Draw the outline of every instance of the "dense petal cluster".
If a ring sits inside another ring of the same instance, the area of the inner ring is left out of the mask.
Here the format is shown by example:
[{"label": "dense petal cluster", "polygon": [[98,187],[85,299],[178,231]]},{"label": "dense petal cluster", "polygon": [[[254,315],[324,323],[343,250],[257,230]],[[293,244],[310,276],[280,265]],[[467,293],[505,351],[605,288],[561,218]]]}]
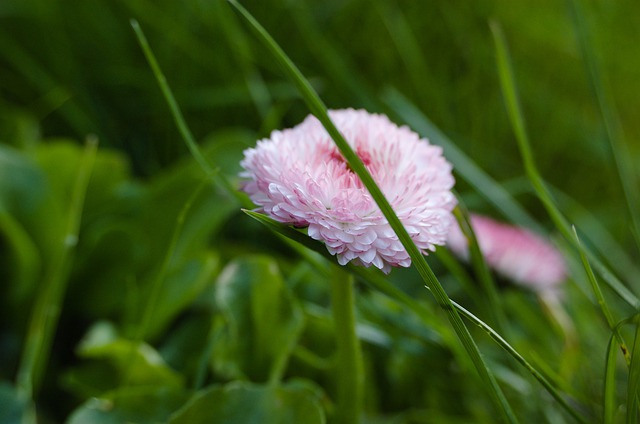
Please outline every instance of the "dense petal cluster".
[{"label": "dense petal cluster", "polygon": [[[522,228],[498,222],[486,217],[472,214],[470,220],[481,251],[488,265],[502,275],[521,285],[538,292],[556,289],[558,285],[566,279],[566,267],[564,259],[558,250],[547,241],[529,231]],[[459,226],[454,225],[450,231],[447,246],[450,250],[463,259],[468,260],[469,255],[468,242]]]},{"label": "dense petal cluster", "polygon": [[[336,255],[340,264],[353,263],[366,266],[374,266],[388,273],[391,266],[409,266],[412,261],[373,199],[356,174],[352,171],[319,121],[312,115],[294,128],[273,132],[268,139],[260,140],[255,148],[248,149],[241,164],[244,169],[240,176],[247,179],[243,187],[260,211],[281,222],[307,228],[309,236],[324,243],[331,254]],[[457,202],[451,192],[454,182],[450,164],[443,158],[441,148],[430,144],[408,128],[395,126],[386,116],[359,110],[348,109],[329,111],[331,119],[368,169],[418,247],[425,253],[445,243],[453,218],[451,212]]]}]

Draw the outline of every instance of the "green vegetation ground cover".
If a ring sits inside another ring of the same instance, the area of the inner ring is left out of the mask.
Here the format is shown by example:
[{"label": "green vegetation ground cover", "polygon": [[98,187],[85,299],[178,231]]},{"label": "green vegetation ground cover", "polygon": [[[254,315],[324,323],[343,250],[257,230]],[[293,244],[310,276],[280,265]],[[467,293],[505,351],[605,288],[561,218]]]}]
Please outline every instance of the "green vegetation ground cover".
[{"label": "green vegetation ground cover", "polygon": [[[183,142],[129,23],[132,18],[140,23],[194,135],[215,171],[236,186],[242,150],[274,129],[295,125],[309,113],[302,98],[231,7],[223,1],[5,1],[0,4],[0,322],[0,421],[12,422],[26,410],[43,422],[192,422],[196,419],[225,422],[300,422],[300,415],[319,423],[335,414],[334,332],[330,312],[327,262],[319,257],[305,257],[241,211],[242,202],[213,176],[203,173]],[[351,2],[242,2],[290,56],[330,108],[359,107],[386,114],[437,142],[440,135],[505,193],[496,194],[467,167],[456,170],[458,192],[470,209],[529,226],[549,235],[567,256],[571,272],[562,303],[567,322],[549,310],[535,295],[500,281],[499,299],[509,326],[502,335],[588,418],[599,422],[605,415],[632,421],[634,412],[624,409],[636,390],[639,355],[632,355],[630,378],[623,356],[609,353],[610,330],[572,240],[563,239],[529,184],[504,100],[489,21],[498,22],[504,33],[536,166],[564,215],[579,228],[581,241],[638,297],[638,249],[618,167],[632,199],[637,196],[640,128],[634,114],[640,85],[637,79],[638,5],[632,1],[456,2]],[[358,333],[363,345],[366,378],[365,413],[367,422],[494,422],[497,416],[486,390],[449,325],[413,270],[395,270],[388,279],[424,307],[419,315],[359,279],[356,296]],[[469,328],[520,422],[572,422],[542,386],[479,328]],[[18,373],[27,343],[32,314],[48,281],[63,281],[57,328],[33,389],[34,405],[23,398]],[[493,316],[484,297],[467,288],[447,267],[441,253],[427,259],[451,298],[490,324]],[[604,284],[605,277],[595,268],[615,324],[637,312]],[[637,324],[619,326],[632,354]],[[77,183],[82,166],[90,168],[86,189]],[[100,141],[95,152],[86,141],[89,135]],[[509,203],[519,204],[524,214],[513,213]],[[243,410],[235,405],[256,405],[255,410]],[[151,298],[158,307],[145,309]],[[462,268],[475,281],[474,271]]]}]

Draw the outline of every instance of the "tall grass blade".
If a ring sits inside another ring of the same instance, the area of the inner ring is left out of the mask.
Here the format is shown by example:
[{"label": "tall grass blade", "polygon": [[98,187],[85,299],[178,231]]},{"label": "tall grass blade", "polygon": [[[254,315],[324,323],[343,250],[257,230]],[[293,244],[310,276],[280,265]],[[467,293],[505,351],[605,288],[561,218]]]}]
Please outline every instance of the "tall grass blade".
[{"label": "tall grass blade", "polygon": [[296,6],[291,8],[292,18],[299,30],[298,34],[303,40],[311,55],[317,58],[317,63],[324,68],[325,73],[330,76],[333,84],[341,84],[337,87],[349,92],[358,104],[371,110],[378,110],[379,102],[376,97],[372,96],[370,88],[366,86],[364,79],[357,77],[356,65],[348,61],[348,56],[340,54],[337,44],[329,42],[326,36],[318,26],[309,10],[309,4],[293,0],[288,0]]},{"label": "tall grass blade", "polygon": [[616,337],[612,334],[608,344],[606,360],[604,381],[603,400],[603,424],[611,424],[615,423],[615,417],[617,408],[616,393],[616,382],[615,375],[617,358],[618,344]]},{"label": "tall grass blade", "polygon": [[251,207],[252,205],[247,197],[234,188],[230,181],[221,173],[209,163],[200,149],[185,120],[173,93],[158,63],[138,22],[132,19],[130,23],[161,90],[176,124],[180,134],[198,164],[207,177],[213,176],[218,183],[229,193],[233,195],[240,203],[246,207]]},{"label": "tall grass blade", "polygon": [[556,187],[549,185],[552,192],[555,197],[561,205],[566,205],[566,209],[572,210],[572,214],[568,213],[569,217],[578,227],[589,228],[589,233],[580,235],[582,239],[588,241],[590,246],[600,254],[606,261],[609,266],[616,265],[616,270],[628,281],[635,281],[640,275],[640,267],[633,260],[629,254],[624,248],[612,235],[591,211],[582,205],[575,199]]},{"label": "tall grass blade", "polygon": [[131,20],[130,23],[137,37],[139,43],[152,70],[157,80],[164,97],[170,109],[180,133],[187,145],[192,155],[206,174],[213,174],[214,170],[201,152],[192,134],[185,121],[181,111],[158,63],[139,24],[136,20]]},{"label": "tall grass blade", "polygon": [[317,117],[329,134],[353,171],[357,174],[374,199],[409,254],[416,268],[423,279],[432,292],[437,302],[446,313],[453,327],[482,379],[487,385],[494,401],[501,412],[504,419],[509,422],[518,422],[499,386],[481,356],[477,346],[453,305],[422,254],[412,241],[408,233],[390,205],[360,159],[351,148],[330,119],[325,106],[307,80],[267,32],[249,13],[246,9],[234,1],[228,1],[244,18],[254,33],[276,60],[299,90],[311,112]]},{"label": "tall grass blade", "polygon": [[630,365],[631,359],[627,346],[619,330],[615,320],[605,300],[596,277],[592,269],[574,226],[573,230],[581,259],[594,293],[607,322],[615,338],[619,345],[628,366]]},{"label": "tall grass blade", "polygon": [[[453,307],[463,316],[483,331],[537,379],[541,384],[558,402],[562,408],[578,422],[585,423],[588,421],[582,415],[573,408],[565,398],[542,373],[533,366],[494,329],[472,313],[452,300]],[[429,321],[424,305],[389,282],[379,271],[349,264],[348,267],[350,271],[358,276],[360,280],[404,306],[423,319],[424,323]],[[319,254],[328,261],[335,264],[335,259],[320,242],[313,240],[285,224],[276,221],[265,215],[245,210],[244,212],[286,240],[293,241],[288,244],[302,256],[306,258],[309,249]],[[320,270],[324,269],[315,260],[309,261]]]},{"label": "tall grass blade", "polygon": [[[557,228],[563,235],[575,248],[579,250],[570,225],[558,208],[536,167],[528,138],[522,113],[517,95],[505,39],[500,26],[495,22],[491,22],[491,27],[496,49],[496,61],[503,93],[507,110],[524,164],[527,175],[535,191]],[[620,282],[616,276],[585,246],[584,250],[587,256],[609,286],[613,290],[624,300],[637,310],[640,310],[640,300]]]},{"label": "tall grass blade", "polygon": [[608,141],[625,198],[632,226],[632,232],[638,248],[640,250],[640,202],[638,198],[638,189],[633,187],[639,177],[634,170],[638,168],[630,163],[630,155],[626,144],[623,130],[610,92],[607,88],[590,38],[590,32],[582,9],[580,0],[569,0],[575,30],[593,94],[596,99],[598,107],[606,132],[606,137]]},{"label": "tall grass blade", "polygon": [[39,63],[34,57],[11,38],[0,32],[0,52],[2,52],[3,60],[17,69],[34,88],[43,96],[43,100],[47,103],[47,112],[52,112],[55,108],[60,114],[79,135],[83,136],[99,127],[87,113],[85,108],[77,103],[77,99],[73,98],[71,89],[63,86],[57,81],[47,68]]},{"label": "tall grass blade", "polygon": [[472,265],[477,277],[480,282],[488,302],[489,306],[495,325],[498,330],[504,331],[506,320],[504,311],[498,295],[497,286],[492,276],[479,245],[476,235],[471,224],[469,214],[464,205],[460,202],[457,208],[454,210],[454,214],[461,229],[468,241],[468,247]]},{"label": "tall grass blade", "polygon": [[640,383],[640,315],[636,315],[633,321],[636,328],[633,349],[631,356],[631,363],[628,380],[627,401],[627,424],[634,424],[638,422],[638,402]]},{"label": "tall grass blade", "polygon": [[17,375],[17,385],[22,395],[32,399],[39,386],[43,370],[51,351],[51,347],[61,311],[68,280],[73,254],[77,245],[83,208],[87,189],[97,154],[98,139],[90,135],[87,139],[72,192],[68,212],[67,221],[63,236],[59,242],[58,254],[51,261],[51,269],[48,269],[39,294],[34,303]]},{"label": "tall grass blade", "polygon": [[510,194],[503,187],[484,171],[468,156],[460,149],[425,116],[421,111],[399,92],[392,88],[388,88],[381,94],[384,101],[399,118],[420,134],[426,137],[433,143],[442,147],[445,156],[454,166],[454,172],[469,184],[507,218],[512,222],[522,225],[538,232],[542,232],[542,228],[530,214],[516,202]]}]

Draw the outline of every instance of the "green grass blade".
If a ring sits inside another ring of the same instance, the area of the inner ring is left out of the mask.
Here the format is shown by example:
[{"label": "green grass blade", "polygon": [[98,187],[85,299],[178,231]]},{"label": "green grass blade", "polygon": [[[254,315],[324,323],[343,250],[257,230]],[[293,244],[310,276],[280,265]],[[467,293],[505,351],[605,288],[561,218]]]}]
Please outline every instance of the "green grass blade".
[{"label": "green grass blade", "polygon": [[605,371],[603,397],[603,424],[613,424],[615,421],[615,416],[617,408],[616,395],[616,385],[615,374],[617,358],[617,350],[618,344],[614,335],[612,334],[608,344]]},{"label": "green grass blade", "polygon": [[510,221],[542,233],[542,228],[525,209],[521,207],[503,187],[484,171],[468,156],[460,149],[425,116],[421,111],[399,92],[392,88],[387,88],[382,95],[383,100],[399,118],[420,134],[426,137],[433,143],[442,147],[446,158],[453,164],[455,173],[477,190],[476,191],[499,210]]},{"label": "green grass blade", "polygon": [[618,343],[628,365],[630,365],[631,358],[625,342],[618,328],[615,320],[605,300],[596,277],[592,269],[574,226],[573,230],[581,259],[594,293],[607,322],[614,335],[616,340]]},{"label": "green grass blade", "polygon": [[[539,173],[535,165],[532,152],[526,131],[524,121],[516,91],[512,70],[504,36],[500,27],[496,22],[491,22],[491,27],[496,49],[496,61],[507,110],[524,164],[527,175],[538,197],[543,204],[555,225],[563,235],[574,247],[578,248],[570,225],[557,206]],[[612,272],[585,246],[584,249],[587,256],[609,286],[613,290],[624,300],[637,310],[640,310],[640,300],[618,280]]]},{"label": "green grass blade", "polygon": [[351,168],[359,177],[374,199],[409,254],[417,270],[425,282],[431,289],[436,301],[446,313],[452,325],[479,374],[487,386],[497,407],[506,421],[513,422],[518,422],[500,388],[481,356],[477,346],[446,293],[430,268],[422,254],[412,241],[409,235],[390,205],[359,158],[344,139],[329,117],[325,106],[306,79],[266,31],[244,8],[234,1],[228,1],[243,16],[256,36],[264,45],[299,90],[312,113],[320,120]]},{"label": "green grass blade", "polygon": [[38,296],[35,300],[17,375],[17,385],[21,393],[31,399],[38,388],[43,370],[49,356],[53,339],[57,326],[68,281],[68,277],[73,256],[78,240],[81,220],[87,189],[97,154],[98,140],[94,137],[87,137],[86,143],[71,196],[68,212],[67,222],[56,257],[51,260],[52,265],[42,283],[42,288]]},{"label": "green grass blade", "polygon": [[131,20],[130,23],[137,37],[139,43],[157,81],[180,133],[181,136],[188,147],[192,155],[207,177],[214,176],[216,181],[228,192],[234,196],[242,205],[248,208],[253,206],[247,196],[236,190],[228,179],[208,162],[194,138],[185,120],[178,104],[157,61],[139,24],[136,20]]},{"label": "green grass blade", "polygon": [[480,282],[487,300],[496,328],[503,331],[505,330],[506,319],[504,311],[498,295],[497,286],[492,276],[479,245],[477,238],[470,221],[469,213],[465,206],[460,202],[458,206],[453,212],[461,229],[468,241],[469,254],[472,266],[475,272],[476,276]]},{"label": "green grass blade", "polygon": [[310,55],[317,58],[317,63],[331,79],[332,86],[342,91],[346,91],[356,100],[357,104],[376,111],[379,107],[378,99],[371,95],[371,91],[364,79],[358,77],[356,70],[358,66],[348,60],[348,55],[342,54],[338,45],[327,38],[326,34],[319,28],[309,8],[309,4],[295,2],[297,7],[291,7],[292,19],[299,30],[297,35],[304,41]]},{"label": "green grass blade", "polygon": [[636,327],[633,349],[631,356],[631,363],[628,380],[627,401],[627,424],[634,424],[638,422],[638,399],[640,384],[640,316],[636,315],[634,319],[634,323]]},{"label": "green grass blade", "polygon": [[[573,408],[565,398],[547,378],[531,364],[496,331],[490,326],[462,306],[452,300],[452,305],[463,316],[483,331],[537,379],[540,383],[558,402],[562,408],[578,422],[585,423],[589,421]],[[358,276],[361,281],[406,307],[418,316],[425,322],[431,322],[430,318],[424,305],[392,284],[378,270],[348,264],[349,270]],[[336,264],[335,257],[331,255],[321,243],[312,239],[287,225],[276,221],[265,215],[245,210],[244,212],[289,242],[290,247],[303,257],[308,258],[309,253],[308,249],[318,253],[331,263]],[[325,269],[314,257],[310,262],[321,272]]]},{"label": "green grass blade", "polygon": [[268,228],[276,233],[281,235],[302,245],[307,248],[323,255],[328,254],[327,258],[331,257],[326,249],[319,243],[303,233],[294,229],[290,226],[279,222],[263,214],[254,212],[249,210],[243,209],[242,211],[249,216],[264,225]]},{"label": "green grass blade", "polygon": [[618,272],[628,281],[635,281],[640,275],[640,267],[634,261],[629,254],[620,243],[616,240],[605,226],[593,214],[590,210],[582,205],[575,199],[552,185],[548,185],[555,197],[561,205],[566,205],[565,210],[571,210],[572,213],[568,215],[571,221],[576,223],[576,226],[583,228],[589,228],[589,233],[580,235],[582,239],[588,241],[590,246],[602,257],[604,258],[609,266],[615,265]]},{"label": "green grass blade", "polygon": [[272,105],[272,100],[271,95],[260,73],[251,59],[251,54],[249,43],[231,11],[226,8],[223,2],[213,2],[212,6],[216,17],[218,17],[218,24],[230,44],[232,42],[237,47],[232,50],[235,55],[237,63],[241,70],[247,88],[254,105],[259,114],[262,119],[266,117]]},{"label": "green grass blade", "polygon": [[73,97],[73,90],[62,85],[49,71],[46,66],[40,64],[28,51],[24,49],[13,39],[0,32],[0,51],[5,62],[17,69],[34,88],[43,96],[41,100],[46,104],[46,112],[57,111],[81,137],[93,131],[99,127],[92,119],[83,105],[78,104],[77,99]]},{"label": "green grass blade", "polygon": [[633,156],[629,154],[624,138],[624,134],[610,91],[606,89],[603,77],[590,38],[590,32],[582,9],[580,0],[570,0],[573,21],[582,56],[589,78],[590,85],[597,102],[599,111],[604,125],[606,134],[620,182],[625,197],[628,213],[631,218],[632,230],[638,249],[640,249],[640,202],[638,198],[638,190],[634,188],[634,183],[638,183],[638,176],[633,170],[638,168],[631,164],[629,158]]},{"label": "green grass blade", "polygon": [[139,43],[152,70],[157,80],[164,97],[167,102],[180,133],[195,159],[206,174],[213,174],[214,170],[201,152],[191,132],[186,123],[174,96],[158,63],[139,24],[136,20],[131,20],[130,23],[137,37]]}]

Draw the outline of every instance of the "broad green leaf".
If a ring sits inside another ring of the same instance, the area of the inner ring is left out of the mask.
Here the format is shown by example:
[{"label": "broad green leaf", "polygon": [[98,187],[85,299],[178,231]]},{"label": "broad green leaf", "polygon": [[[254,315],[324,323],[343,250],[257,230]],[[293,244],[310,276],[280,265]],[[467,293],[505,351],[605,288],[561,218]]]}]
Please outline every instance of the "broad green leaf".
[{"label": "broad green leaf", "polygon": [[267,256],[252,256],[233,261],[227,266],[218,279],[216,287],[216,300],[224,321],[220,329],[220,339],[214,350],[213,365],[216,371],[230,378],[248,378],[254,381],[264,381],[280,377],[303,328],[303,315],[300,307],[285,284],[275,261]]},{"label": "broad green leaf", "polygon": [[36,419],[35,410],[31,402],[20,395],[12,385],[4,381],[0,381],[0,423],[15,424],[36,424]]},{"label": "broad green leaf", "polygon": [[41,260],[37,247],[23,226],[11,215],[6,212],[0,210],[0,239],[4,239],[6,248],[1,250],[0,271],[0,280],[8,282],[12,282],[11,287],[8,291],[8,297],[16,304],[21,304],[33,288],[40,271],[40,264]]},{"label": "broad green leaf", "polygon": [[187,261],[170,272],[162,282],[161,290],[146,333],[149,338],[160,333],[179,313],[190,305],[212,282],[219,269],[219,260],[218,255],[212,252],[204,252],[200,256]]},{"label": "broad green leaf", "polygon": [[45,174],[40,170],[35,162],[14,149],[0,144],[0,209],[12,212],[18,214],[32,213],[38,209],[47,195],[47,186]]},{"label": "broad green leaf", "polygon": [[315,424],[321,424],[325,422],[324,414],[315,394],[306,388],[299,385],[271,386],[266,386],[244,383],[232,383],[223,387],[216,386],[200,392],[182,409],[171,418],[169,424],[237,424],[241,423],[252,424],[290,424],[294,423]]},{"label": "broad green leaf", "polygon": [[22,303],[30,295],[46,261],[51,257],[50,250],[62,233],[62,224],[60,210],[54,202],[45,174],[38,167],[36,163],[12,148],[0,144],[0,239],[5,240],[1,246],[0,267],[4,281],[8,282],[6,296],[16,302]]},{"label": "broad green leaf", "polygon": [[125,387],[96,398],[92,398],[80,406],[74,411],[65,424],[111,424],[132,423],[141,424],[164,423],[172,413],[182,406],[189,398],[188,393],[182,389],[162,387]]},{"label": "broad green leaf", "polygon": [[[142,386],[147,385],[154,385],[160,387],[171,387],[178,388],[183,386],[183,377],[168,366],[158,352],[150,345],[143,343],[139,343],[119,337],[114,326],[105,322],[98,322],[90,330],[78,347],[77,352],[80,357],[94,361],[113,371],[116,377],[113,381],[126,382],[130,385]],[[97,372],[93,368],[91,372]]]},{"label": "broad green leaf", "polygon": [[[129,164],[123,155],[115,151],[100,148],[97,152],[88,187],[83,210],[84,215],[92,219],[100,216],[112,209],[114,198],[118,195],[123,183],[130,179]],[[67,204],[70,198],[73,185],[83,156],[84,147],[79,143],[68,140],[53,140],[47,143],[41,144],[32,151],[32,156],[46,175],[55,195],[63,204]]]},{"label": "broad green leaf", "polygon": [[211,163],[216,165],[222,173],[231,176],[237,176],[241,169],[240,163],[243,158],[243,154],[244,150],[255,145],[256,139],[256,135],[248,130],[232,129],[225,129],[216,131],[208,135],[203,141],[202,145],[204,154]]},{"label": "broad green leaf", "polygon": [[40,130],[38,121],[31,115],[17,109],[13,110],[4,109],[0,115],[0,143],[6,143],[21,149],[27,149],[36,145],[40,140]]}]

